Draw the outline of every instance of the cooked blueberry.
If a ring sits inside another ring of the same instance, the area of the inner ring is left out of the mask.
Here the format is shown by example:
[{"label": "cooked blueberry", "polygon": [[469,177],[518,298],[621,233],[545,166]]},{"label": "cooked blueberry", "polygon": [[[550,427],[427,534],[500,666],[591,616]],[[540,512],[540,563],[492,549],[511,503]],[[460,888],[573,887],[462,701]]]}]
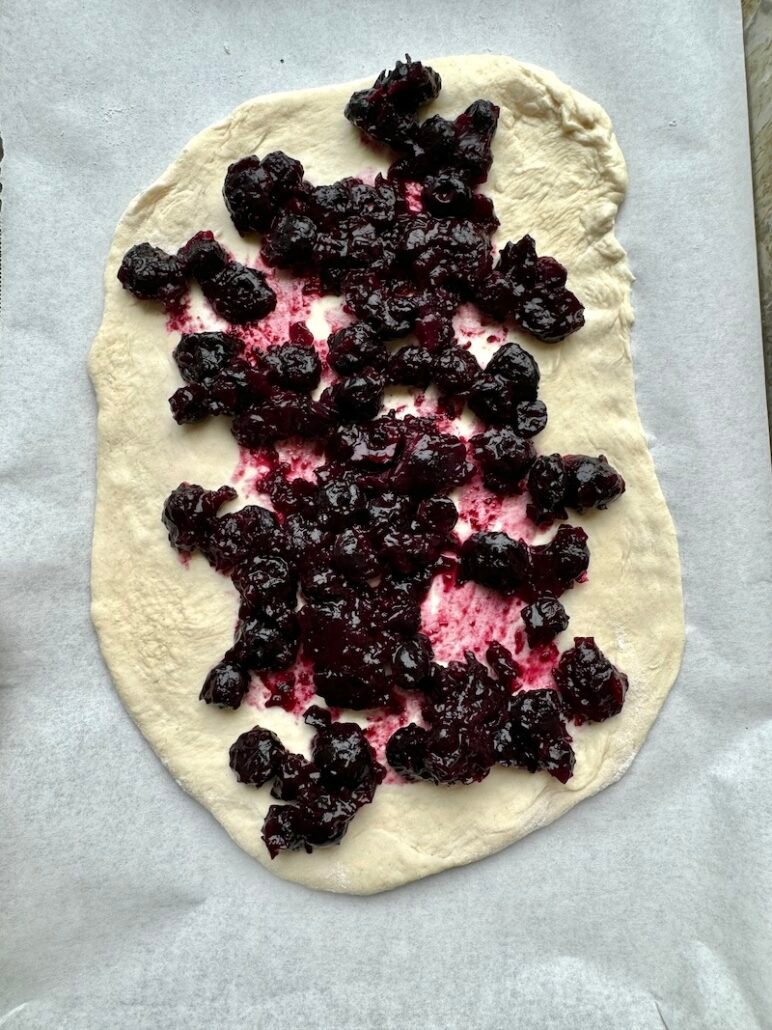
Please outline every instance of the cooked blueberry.
[{"label": "cooked blueberry", "polygon": [[469,216],[471,220],[483,227],[487,233],[492,234],[496,231],[500,224],[499,220],[496,215],[492,199],[489,197],[480,193],[475,193],[472,197],[471,211]]},{"label": "cooked blueberry", "polygon": [[516,243],[507,243],[500,255],[496,267],[476,289],[476,300],[482,309],[502,320],[511,317],[524,329],[545,342],[557,342],[584,325],[584,308],[575,296],[565,286],[565,271],[559,263],[551,258],[537,258],[534,240],[527,234]]},{"label": "cooked blueberry", "polygon": [[334,530],[340,530],[364,519],[367,506],[367,498],[363,489],[352,476],[335,476],[321,482],[317,497],[317,520],[327,528]]},{"label": "cooked blueberry", "polygon": [[223,194],[227,208],[238,231],[243,235],[249,232],[268,230],[279,209],[301,186],[303,174],[302,164],[280,151],[269,153],[262,161],[256,156],[248,156],[230,165],[224,183]]},{"label": "cooked blueberry", "polygon": [[212,279],[216,274],[222,271],[231,260],[230,256],[223,246],[216,240],[212,232],[204,231],[196,234],[183,245],[178,252],[177,257],[186,273],[201,282]]},{"label": "cooked blueberry", "polygon": [[531,468],[528,479],[528,487],[533,503],[528,509],[529,516],[537,522],[549,522],[554,518],[565,518],[565,508],[568,479],[562,457],[558,454],[538,456]]},{"label": "cooked blueberry", "polygon": [[312,219],[300,214],[289,212],[281,212],[272,222],[270,231],[263,244],[261,255],[267,264],[281,268],[301,268],[310,261],[317,238],[317,228]]},{"label": "cooked blueberry", "polygon": [[521,670],[519,665],[515,660],[510,650],[498,641],[492,640],[486,651],[486,659],[497,680],[511,689],[520,675]]},{"label": "cooked blueberry", "polygon": [[233,260],[213,277],[202,282],[202,290],[217,315],[234,324],[244,324],[261,319],[276,308],[276,295],[267,282],[263,273]]},{"label": "cooked blueberry", "polygon": [[317,665],[316,677],[315,681],[318,694],[331,706],[357,710],[384,707],[388,707],[392,698],[391,689],[382,665],[383,655],[381,645],[370,644],[347,660],[339,661],[333,666]]},{"label": "cooked blueberry", "polygon": [[257,449],[268,446],[278,441],[294,437],[311,438],[321,430],[324,420],[306,395],[275,388],[263,403],[249,408],[232,421],[231,433],[243,447]]},{"label": "cooked blueberry", "polygon": [[291,515],[285,520],[284,527],[287,553],[297,566],[302,562],[307,563],[313,555],[323,551],[328,551],[332,543],[332,535],[314,521],[301,515]]},{"label": "cooked blueberry", "polygon": [[413,279],[420,285],[433,288],[442,287],[471,293],[474,284],[482,280],[489,273],[492,261],[490,243],[484,229],[467,219],[436,219],[426,215],[417,215],[405,225],[403,234],[397,237],[396,244],[399,256],[411,269]]},{"label": "cooked blueberry", "polygon": [[379,257],[382,251],[382,243],[379,239],[378,232],[373,224],[362,217],[354,216],[339,221],[318,233],[313,246],[312,257],[322,283],[328,289],[339,293],[341,284],[348,272],[369,265]]},{"label": "cooked blueberry", "polygon": [[449,497],[441,496],[434,496],[421,501],[417,508],[416,517],[417,521],[421,527],[442,535],[450,533],[458,519],[458,511],[454,503]]},{"label": "cooked blueberry", "polygon": [[124,288],[140,299],[160,301],[164,303],[172,303],[180,298],[186,289],[184,271],[177,257],[147,243],[142,243],[132,247],[125,255],[117,273],[117,277]]},{"label": "cooked blueberry", "polygon": [[[257,554],[272,554],[280,544],[281,534],[276,516],[266,509],[256,505],[248,505],[238,511],[217,517],[209,523],[206,539],[199,545],[212,565],[219,570],[228,570]],[[228,499],[236,495],[234,490]]]},{"label": "cooked blueberry", "polygon": [[431,352],[435,353],[443,349],[452,347],[455,341],[452,319],[452,314],[427,306],[416,305],[417,315],[414,325],[415,336],[420,343]]},{"label": "cooked blueberry", "polygon": [[209,389],[201,384],[194,383],[185,385],[176,390],[169,399],[169,403],[172,416],[179,425],[195,423],[203,420],[213,413]]},{"label": "cooked blueberry", "polygon": [[578,723],[584,721],[599,722],[618,714],[622,709],[628,685],[627,676],[619,670],[603,655],[592,637],[579,637],[574,639],[574,647],[564,652],[553,675],[561,694],[566,712]]},{"label": "cooked blueberry", "polygon": [[545,342],[558,342],[582,327],[585,322],[583,305],[573,293],[563,287],[537,286],[518,309],[516,317],[523,329]]},{"label": "cooked blueberry", "polygon": [[236,657],[244,666],[253,671],[280,670],[288,668],[296,658],[298,647],[298,631],[296,618],[291,610],[271,609],[249,615],[240,622],[233,651]]},{"label": "cooked blueberry", "polygon": [[392,661],[393,676],[397,685],[407,690],[420,689],[429,677],[433,655],[432,645],[426,636],[419,634],[413,638],[401,643],[395,652]]},{"label": "cooked blueberry", "polygon": [[445,536],[441,534],[420,531],[421,527],[416,523],[412,523],[406,530],[391,530],[381,536],[378,553],[381,563],[396,573],[402,575],[412,575],[433,565],[439,558],[445,545]]},{"label": "cooked blueberry", "polygon": [[399,60],[392,71],[382,71],[371,88],[353,93],[345,109],[345,117],[362,131],[373,138],[399,148],[404,147],[415,137],[418,125],[415,116],[418,108],[438,95],[441,85],[440,76],[430,68],[412,60],[407,55],[405,63]]},{"label": "cooked blueberry", "polygon": [[481,99],[472,103],[455,121],[456,146],[453,163],[473,183],[484,182],[492,163],[491,143],[496,130],[499,114],[499,108],[489,101]]},{"label": "cooked blueberry", "polygon": [[517,489],[520,482],[525,476],[535,457],[534,449],[531,441],[520,436],[512,428],[505,426],[489,428],[483,433],[473,437],[471,441],[474,453],[481,467],[486,487],[496,492],[510,492]]},{"label": "cooked blueberry", "polygon": [[384,379],[382,374],[372,369],[366,369],[342,380],[331,388],[331,401],[341,420],[348,421],[367,421],[376,417],[380,411],[383,401]]},{"label": "cooked blueberry", "polygon": [[248,677],[240,664],[232,660],[224,659],[209,672],[200,693],[199,698],[209,704],[213,704],[219,707],[237,709],[240,705],[242,699],[248,688]]},{"label": "cooked blueberry", "polygon": [[461,550],[461,575],[463,580],[470,580],[505,594],[514,593],[524,585],[527,580],[528,570],[528,550],[522,541],[513,539],[503,532],[479,532],[471,535],[464,543]]},{"label": "cooked blueberry", "polygon": [[273,778],[285,750],[278,737],[269,730],[258,726],[240,735],[230,749],[230,766],[240,782],[254,785],[260,787]]},{"label": "cooked blueberry", "polygon": [[495,761],[494,734],[504,714],[511,695],[509,687],[492,677],[488,669],[468,652],[463,662],[450,662],[446,667],[434,666],[429,705],[425,705],[424,712],[428,725],[425,754],[419,774],[438,783],[468,783],[478,781],[486,777]]},{"label": "cooked blueberry", "polygon": [[409,779],[416,778],[422,778],[428,736],[426,730],[413,723],[399,729],[393,734],[387,743],[386,750],[386,759],[395,771]]},{"label": "cooked blueberry", "polygon": [[318,490],[314,483],[299,477],[288,480],[278,468],[274,473],[269,475],[265,481],[274,510],[282,515],[291,515],[296,514],[313,517],[316,510]]},{"label": "cooked blueberry", "polygon": [[349,823],[361,806],[371,801],[374,788],[360,788],[354,792],[346,792],[346,796],[326,791],[320,787],[311,790],[301,798],[299,803],[282,806],[273,805],[269,808],[263,828],[263,839],[272,858],[282,850],[296,850],[302,847],[309,853],[316,847],[339,843],[347,831]]},{"label": "cooked blueberry", "polygon": [[389,170],[389,178],[400,179],[419,180],[444,166],[451,164],[456,141],[456,128],[453,122],[439,115],[434,115],[421,123],[411,144],[409,152],[392,164]]},{"label": "cooked blueberry", "polygon": [[428,178],[423,185],[422,197],[425,208],[434,215],[439,217],[448,216],[463,216],[469,213],[472,205],[472,191],[463,177],[451,171]]},{"label": "cooked blueberry", "polygon": [[391,384],[414,386],[426,388],[432,380],[433,362],[432,355],[425,347],[415,344],[402,347],[393,354],[389,360],[387,370],[387,379]]},{"label": "cooked blueberry", "polygon": [[349,203],[352,214],[362,217],[380,229],[385,229],[392,225],[403,207],[402,200],[393,185],[378,174],[373,185],[354,181],[349,190]]},{"label": "cooked blueberry", "polygon": [[227,333],[215,332],[184,333],[172,354],[182,377],[188,383],[210,385],[213,379],[241,350],[241,341]]},{"label": "cooked blueberry", "polygon": [[467,393],[480,375],[480,366],[472,352],[454,344],[443,348],[434,356],[433,375],[434,380],[441,391],[451,394]]},{"label": "cooked blueberry", "polygon": [[342,289],[349,307],[362,320],[370,324],[383,339],[403,336],[410,332],[418,318],[418,306],[415,287],[407,280],[395,277],[394,270],[390,263],[373,262],[362,268],[354,269],[347,274],[342,282]]},{"label": "cooked blueberry", "polygon": [[383,343],[372,328],[364,322],[358,322],[332,333],[328,339],[329,352],[328,359],[329,366],[341,375],[349,375],[369,367],[380,369],[384,368],[386,363],[386,351]]},{"label": "cooked blueberry", "polygon": [[334,225],[353,214],[351,192],[352,180],[342,180],[334,183],[317,186],[311,189],[307,199],[307,206],[310,214],[315,223],[326,228]]},{"label": "cooked blueberry", "polygon": [[303,719],[304,723],[317,730],[321,730],[327,728],[332,725],[333,720],[331,711],[318,705],[311,705],[303,714]]},{"label": "cooked blueberry", "polygon": [[168,497],[163,508],[162,521],[168,532],[171,545],[180,552],[190,552],[204,545],[208,538],[213,521],[220,507],[237,496],[235,490],[229,486],[224,486],[215,491],[208,491],[195,484],[181,483]]},{"label": "cooked blueberry", "polygon": [[262,837],[271,858],[275,858],[278,853],[283,850],[296,850],[303,846],[302,832],[299,827],[300,817],[300,810],[295,805],[270,805],[263,824]]},{"label": "cooked blueberry", "polygon": [[501,346],[489,361],[485,371],[490,375],[498,376],[506,380],[511,386],[513,396],[518,400],[531,400],[536,397],[540,376],[538,365],[531,355],[514,342],[510,342]]},{"label": "cooked blueberry", "polygon": [[513,765],[522,767],[532,772],[544,770],[564,784],[572,776],[575,760],[570,738],[563,717],[560,695],[557,690],[545,689],[518,692],[510,700],[506,718],[495,733],[494,748],[497,762],[503,765]]},{"label": "cooked blueberry", "polygon": [[362,530],[350,529],[339,534],[333,547],[332,558],[334,567],[350,579],[357,581],[366,580],[376,575],[379,570],[379,563],[377,557],[367,536]]},{"label": "cooked blueberry", "polygon": [[567,455],[562,458],[566,476],[565,504],[580,511],[589,508],[605,509],[609,504],[625,491],[625,480],[608,462],[604,454],[596,458],[584,455]]},{"label": "cooked blueberry", "polygon": [[390,485],[395,492],[422,496],[437,493],[445,493],[453,487],[460,485],[469,478],[472,468],[466,457],[466,449],[462,441],[451,434],[443,433],[421,420],[408,416],[405,420],[405,439],[403,452],[389,478]]},{"label": "cooked blueberry", "polygon": [[533,648],[550,642],[561,632],[567,628],[569,619],[564,607],[553,595],[545,594],[532,603],[522,609],[522,615],[529,645]]},{"label": "cooked blueberry", "polygon": [[489,424],[509,423],[514,419],[516,408],[516,401],[509,381],[500,376],[495,376],[485,373],[475,378],[468,396],[468,407],[485,422]]},{"label": "cooked blueberry", "polygon": [[321,375],[321,362],[314,347],[301,344],[287,343],[269,347],[264,354],[269,372],[269,378],[280,386],[290,390],[305,392],[311,391],[318,385]]},{"label": "cooked blueberry", "polygon": [[356,723],[334,723],[328,727],[320,729],[315,736],[312,747],[313,760],[319,770],[322,784],[329,789],[335,791],[343,788],[354,789],[375,774],[375,763],[370,747],[361,728]]},{"label": "cooked blueberry", "polygon": [[268,396],[270,389],[265,369],[260,365],[254,365],[240,358],[235,358],[213,377],[207,388],[209,399],[208,404],[211,415],[236,415],[250,406],[263,400]]},{"label": "cooked blueberry", "polygon": [[288,562],[275,555],[263,554],[253,556],[235,569],[232,575],[233,582],[244,602],[252,608],[278,604],[293,605],[297,589],[297,578],[294,570]]},{"label": "cooked blueberry", "polygon": [[586,533],[582,528],[562,524],[549,544],[533,546],[529,548],[529,584],[536,594],[548,592],[558,595],[566,590],[587,571],[590,557]]},{"label": "cooked blueberry", "polygon": [[543,431],[546,426],[548,417],[546,407],[542,401],[536,399],[520,401],[515,405],[514,414],[514,426],[519,434],[524,437],[530,438]]},{"label": "cooked blueberry", "polygon": [[312,792],[319,782],[319,774],[315,766],[302,755],[284,751],[279,757],[275,772],[275,779],[271,791],[271,796],[284,801],[295,801]]}]

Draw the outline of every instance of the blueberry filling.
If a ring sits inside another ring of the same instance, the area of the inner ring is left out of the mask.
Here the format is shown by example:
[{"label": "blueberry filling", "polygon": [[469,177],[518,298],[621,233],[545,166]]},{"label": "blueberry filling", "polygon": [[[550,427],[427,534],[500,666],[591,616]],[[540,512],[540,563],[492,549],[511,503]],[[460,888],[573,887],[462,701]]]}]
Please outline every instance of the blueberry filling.
[{"label": "blueberry filling", "polygon": [[[302,163],[279,151],[240,159],[227,169],[222,198],[240,235],[261,234],[261,260],[342,296],[355,321],[328,336],[326,365],[333,374],[317,397],[324,370],[310,331],[296,323],[287,341],[248,353],[236,331],[184,333],[173,353],[183,383],[170,399],[172,416],[180,425],[224,415],[241,447],[269,455],[273,468],[261,483],[274,511],[251,503],[237,511],[220,511],[237,496],[230,486],[211,491],[185,482],[169,495],[161,515],[173,547],[185,555],[199,550],[213,567],[231,577],[241,599],[235,640],[204,680],[199,699],[221,709],[237,709],[248,694],[251,672],[275,676],[272,705],[292,700],[298,656],[311,666],[314,689],[330,708],[309,707],[304,720],[315,730],[310,758],[288,752],[276,735],[258,726],[242,734],[230,749],[230,766],[241,783],[269,788],[274,800],[264,821],[263,838],[270,854],[340,842],[357,810],[371,801],[386,773],[360,726],[334,720],[330,709],[402,711],[409,694],[422,714],[393,733],[385,746],[388,765],[405,779],[445,784],[479,782],[497,765],[546,772],[565,784],[575,762],[567,723],[606,720],[621,711],[628,682],[589,638],[577,638],[553,669],[554,686],[529,689],[512,651],[496,640],[486,642],[485,663],[469,651],[462,660],[440,665],[422,628],[421,606],[438,574],[521,600],[524,629],[530,648],[547,648],[569,623],[560,597],[587,573],[589,554],[585,530],[562,523],[548,543],[533,545],[500,531],[476,531],[461,542],[454,533],[459,513],[450,494],[478,474],[486,491],[499,495],[528,493],[528,516],[538,526],[565,519],[567,510],[603,509],[625,491],[625,482],[604,456],[537,454],[533,440],[548,423],[535,358],[514,341],[499,346],[484,368],[456,337],[452,319],[463,302],[548,344],[561,340],[584,325],[584,308],[566,286],[567,272],[553,257],[539,256],[530,235],[493,253],[491,236],[499,225],[491,200],[477,190],[490,171],[499,108],[479,99],[454,119],[420,115],[441,89],[440,75],[409,57],[350,98],[344,114],[356,129],[395,152],[388,174],[369,185],[353,178],[315,187],[305,179]],[[235,327],[261,320],[277,307],[269,274],[235,260],[210,232],[200,232],[173,254],[143,242],[127,251],[117,275],[136,298],[174,308],[195,279],[216,315]],[[438,389],[446,409],[459,414],[465,403],[484,425],[468,442],[446,430],[439,419],[384,412],[384,391],[391,385]],[[322,460],[310,479],[290,479],[274,448],[291,437],[314,442]]]}]

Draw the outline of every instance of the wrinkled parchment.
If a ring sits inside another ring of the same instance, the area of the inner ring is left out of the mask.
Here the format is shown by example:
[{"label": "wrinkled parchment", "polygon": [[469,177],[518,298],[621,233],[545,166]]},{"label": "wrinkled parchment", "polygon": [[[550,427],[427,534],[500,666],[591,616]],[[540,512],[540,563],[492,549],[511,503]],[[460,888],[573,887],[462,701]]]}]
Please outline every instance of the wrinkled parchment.
[{"label": "wrinkled parchment", "polygon": [[[633,5],[620,0],[492,0],[473,6],[455,0],[299,2],[107,0],[6,0],[0,9],[3,160],[0,460],[2,491],[0,741],[0,1026],[14,1028],[371,1028],[761,1029],[772,1025],[770,725],[770,495],[739,4],[726,0]],[[640,408],[681,543],[689,635],[682,673],[639,758],[622,781],[556,823],[482,863],[370,898],[320,895],[275,879],[238,850],[212,818],[174,784],[124,712],[110,684],[89,618],[89,559],[94,483],[95,405],[84,362],[100,320],[102,268],[113,229],[130,198],[151,183],[193,134],[251,95],[372,75],[407,49],[414,55],[491,51],[543,65],[608,108],[629,163],[631,189],[617,230],[636,274],[634,347]]]}]

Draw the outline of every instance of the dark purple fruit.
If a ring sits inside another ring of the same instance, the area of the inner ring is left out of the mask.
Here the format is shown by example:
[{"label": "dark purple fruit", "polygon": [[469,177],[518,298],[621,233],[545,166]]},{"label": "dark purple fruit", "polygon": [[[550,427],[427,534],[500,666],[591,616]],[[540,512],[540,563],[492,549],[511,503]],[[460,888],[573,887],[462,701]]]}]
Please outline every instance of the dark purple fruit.
[{"label": "dark purple fruit", "polygon": [[460,573],[462,581],[470,580],[505,594],[515,593],[526,584],[528,575],[528,547],[520,540],[515,540],[501,532],[477,532],[467,538],[462,547]]},{"label": "dark purple fruit", "polygon": [[240,782],[260,787],[274,777],[285,750],[278,737],[269,730],[258,726],[240,735],[230,749],[230,766]]},{"label": "dark purple fruit", "polygon": [[196,234],[179,249],[177,257],[185,273],[200,282],[210,280],[230,263],[231,257],[228,252],[215,238],[213,233],[209,231],[204,231]]},{"label": "dark purple fruit", "polygon": [[269,380],[286,389],[301,392],[309,392],[317,386],[321,377],[321,362],[315,349],[311,346],[289,343],[269,347],[265,353],[265,360],[268,370]]},{"label": "dark purple fruit", "polygon": [[302,187],[303,166],[279,150],[268,154],[262,161],[255,155],[246,157],[230,165],[224,182],[223,193],[225,202],[234,224],[240,234],[268,230],[279,209]]},{"label": "dark purple fruit", "polygon": [[565,710],[578,724],[585,721],[599,722],[618,714],[622,709],[628,685],[627,676],[619,670],[603,655],[592,637],[576,637],[574,641],[574,647],[562,654],[558,667],[553,672],[554,679],[561,693]]},{"label": "dark purple fruit", "polygon": [[365,323],[358,322],[332,333],[328,338],[328,364],[340,375],[346,376],[370,367],[383,370],[386,364],[386,351],[383,343],[373,329]]},{"label": "dark purple fruit", "polygon": [[231,486],[224,486],[214,491],[208,491],[195,484],[181,483],[168,497],[163,508],[162,521],[168,532],[171,545],[180,552],[191,552],[200,547],[207,541],[213,521],[220,507],[237,496],[236,492]]},{"label": "dark purple fruit", "polygon": [[495,492],[502,493],[518,491],[520,483],[526,475],[535,458],[535,452],[531,441],[518,435],[514,429],[506,426],[495,426],[472,438],[471,442],[474,454],[483,472],[483,480],[486,487]]},{"label": "dark purple fruit", "polygon": [[182,377],[186,382],[209,386],[217,375],[241,352],[242,344],[237,338],[223,332],[199,332],[183,334],[173,353],[175,361]]},{"label": "dark purple fruit", "polygon": [[553,595],[545,594],[529,605],[523,608],[522,616],[529,645],[533,648],[549,643],[561,632],[567,628],[569,619],[564,607]]},{"label": "dark purple fruit", "polygon": [[125,255],[116,275],[123,287],[139,299],[159,301],[166,304],[171,304],[180,298],[186,290],[185,275],[181,264],[177,258],[147,243],[142,243],[132,247]]},{"label": "dark purple fruit", "polygon": [[274,310],[276,306],[276,295],[267,282],[263,273],[233,260],[210,279],[204,280],[201,285],[205,296],[218,316],[233,324],[244,324],[259,320]]},{"label": "dark purple fruit", "polygon": [[604,509],[625,491],[625,483],[622,477],[608,462],[604,454],[596,458],[584,455],[565,455],[562,460],[566,475],[565,504],[579,511],[589,508]]},{"label": "dark purple fruit", "polygon": [[243,697],[247,691],[249,683],[248,677],[244,670],[239,663],[226,658],[215,666],[208,674],[200,693],[199,698],[207,703],[223,708],[237,709],[240,705]]},{"label": "dark purple fruit", "polygon": [[528,479],[528,489],[533,502],[528,509],[529,516],[538,523],[550,522],[555,518],[566,518],[565,508],[568,479],[562,458],[559,454],[539,455],[531,468]]}]

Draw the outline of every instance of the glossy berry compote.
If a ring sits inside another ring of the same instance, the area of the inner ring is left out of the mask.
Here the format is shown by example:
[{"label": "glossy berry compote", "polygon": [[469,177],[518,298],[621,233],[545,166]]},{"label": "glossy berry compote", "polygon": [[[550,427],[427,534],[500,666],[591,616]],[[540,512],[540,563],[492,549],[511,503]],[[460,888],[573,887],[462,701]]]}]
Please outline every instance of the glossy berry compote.
[{"label": "glossy berry compote", "polygon": [[530,512],[535,521],[542,523],[565,517],[565,508],[569,507],[581,512],[589,508],[605,509],[613,501],[623,494],[626,488],[624,479],[608,462],[605,456],[567,455],[552,454],[538,457],[534,462],[529,473],[528,486],[532,501]]},{"label": "glossy berry compote", "polygon": [[[223,201],[244,249],[260,244],[260,259],[241,262],[208,230],[196,232],[174,254],[143,242],[127,251],[117,275],[137,299],[176,310],[195,281],[220,324],[182,333],[172,353],[182,383],[169,400],[171,415],[182,427],[214,417],[227,418],[245,467],[260,468],[251,487],[263,503],[236,504],[236,490],[182,483],[168,496],[161,516],[172,546],[184,556],[198,551],[215,570],[231,578],[239,603],[234,635],[198,688],[199,701],[227,713],[243,706],[284,708],[314,730],[308,755],[289,752],[277,735],[259,724],[238,736],[230,750],[230,766],[240,783],[271,793],[262,833],[269,855],[339,843],[360,807],[371,802],[389,767],[390,779],[463,785],[484,779],[496,765],[546,773],[565,784],[574,771],[574,726],[614,717],[622,707],[628,682],[587,636],[560,655],[555,641],[570,622],[563,595],[586,579],[590,556],[586,531],[566,522],[567,510],[604,509],[625,491],[625,482],[604,456],[539,454],[536,439],[548,423],[536,359],[493,321],[553,344],[582,328],[585,308],[567,286],[567,270],[553,257],[538,254],[530,234],[495,249],[492,238],[499,225],[491,198],[479,191],[493,164],[499,107],[479,98],[454,117],[422,114],[442,88],[436,71],[408,57],[351,97],[344,112],[351,129],[392,150],[388,174],[313,184],[300,161],[280,150],[240,158],[224,172]],[[325,341],[317,341],[302,319],[279,310],[288,281],[307,297],[341,296],[345,313]],[[436,632],[437,586],[451,608],[454,596],[477,597],[471,627],[458,625],[453,660]],[[487,362],[473,353],[462,329],[472,305],[487,337]],[[415,414],[394,402],[394,387],[413,390]],[[456,421],[466,407],[476,423],[468,440]],[[339,717],[355,710],[366,727]]]},{"label": "glossy berry compote", "polygon": [[626,675],[618,670],[602,653],[592,637],[579,637],[574,639],[574,647],[563,653],[558,666],[554,673],[554,679],[562,695],[566,712],[578,723],[585,721],[599,722],[617,714],[621,711],[629,684]]},{"label": "glossy berry compote", "polygon": [[373,139],[393,145],[400,149],[407,147],[417,137],[419,128],[416,116],[419,108],[439,95],[441,87],[441,77],[430,68],[406,56],[405,62],[398,61],[393,70],[381,72],[372,87],[353,94],[345,108],[345,117]]},{"label": "glossy berry compote", "polygon": [[134,246],[126,253],[119,268],[117,276],[122,285],[139,299],[172,303],[181,297],[186,287],[184,269],[177,257],[147,243],[143,243]]},{"label": "glossy berry compote", "polygon": [[301,163],[280,151],[268,153],[262,160],[253,154],[229,165],[223,188],[224,200],[236,228],[242,234],[269,229],[274,218],[293,198],[302,191],[304,170]]},{"label": "glossy berry compote", "polygon": [[270,782],[272,796],[285,803],[270,805],[263,827],[263,839],[270,854],[274,858],[280,851],[304,849],[310,853],[314,847],[340,842],[352,818],[362,806],[371,802],[377,786],[385,776],[385,769],[376,761],[369,743],[360,727],[353,723],[333,723],[329,711],[313,705],[305,712],[305,721],[316,729],[310,761],[301,755],[289,753],[276,735],[258,726],[240,735],[230,749],[230,765],[240,782],[260,787]]},{"label": "glossy berry compote", "polygon": [[533,237],[527,235],[515,243],[507,243],[501,252],[495,268],[479,287],[475,298],[483,310],[500,319],[512,318],[521,328],[548,344],[559,341],[584,326],[584,307],[566,285],[566,269],[552,257],[538,257]]}]

